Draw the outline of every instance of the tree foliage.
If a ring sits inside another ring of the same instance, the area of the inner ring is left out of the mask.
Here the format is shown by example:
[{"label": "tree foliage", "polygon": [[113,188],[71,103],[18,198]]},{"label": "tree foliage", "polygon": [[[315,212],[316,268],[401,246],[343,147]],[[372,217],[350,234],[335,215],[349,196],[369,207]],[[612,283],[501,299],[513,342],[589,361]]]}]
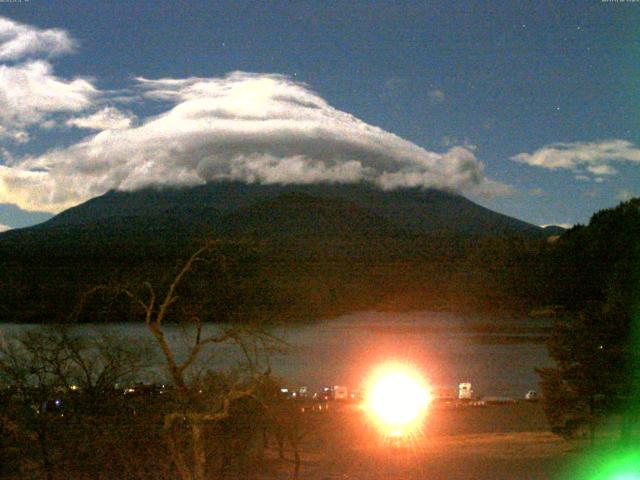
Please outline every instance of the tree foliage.
[{"label": "tree foliage", "polygon": [[558,322],[548,345],[550,355],[556,364],[553,368],[540,369],[541,383],[546,399],[547,414],[553,429],[570,437],[582,423],[589,425],[592,433],[599,418],[606,414],[619,413],[625,418],[637,415],[640,404],[638,348],[640,317],[640,199],[634,199],[615,208],[596,213],[587,226],[575,227],[562,238],[554,255],[555,262],[553,283],[555,300],[568,307],[568,318]]}]

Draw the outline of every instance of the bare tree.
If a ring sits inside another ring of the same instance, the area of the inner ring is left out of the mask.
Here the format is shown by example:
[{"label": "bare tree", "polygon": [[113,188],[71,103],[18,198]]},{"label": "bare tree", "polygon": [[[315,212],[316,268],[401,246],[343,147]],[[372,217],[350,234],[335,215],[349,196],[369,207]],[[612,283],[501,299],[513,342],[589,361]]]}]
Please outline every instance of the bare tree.
[{"label": "bare tree", "polygon": [[[209,241],[193,253],[180,268],[166,288],[161,291],[156,290],[150,282],[144,282],[140,291],[119,287],[99,287],[92,290],[114,290],[125,295],[140,308],[145,326],[161,351],[167,371],[176,391],[177,411],[165,415],[163,425],[168,447],[181,480],[204,480],[207,475],[207,451],[205,443],[206,430],[213,429],[223,436],[230,435],[236,440],[244,435],[238,430],[241,423],[250,434],[255,433],[255,425],[238,417],[253,409],[253,414],[265,416],[265,412],[258,414],[260,400],[253,394],[253,378],[259,373],[262,355],[277,347],[281,342],[256,323],[246,322],[219,326],[213,329],[205,329],[203,320],[191,303],[199,300],[191,298],[182,302],[182,325],[186,324],[190,338],[186,354],[181,359],[167,338],[167,321],[181,299],[178,293],[187,276],[195,270],[196,265],[207,260],[207,256],[213,254],[220,263],[220,268],[224,268],[224,257],[218,253],[218,243]],[[206,347],[223,344],[235,345],[243,355],[249,381],[237,382],[226,391],[218,409],[203,408],[197,400],[200,391],[199,382],[194,382],[191,376]],[[247,447],[245,442],[235,450],[241,450]],[[188,438],[183,434],[189,432]]]},{"label": "bare tree", "polygon": [[122,382],[139,375],[146,357],[144,349],[130,347],[119,338],[104,336],[86,336],[65,326],[31,328],[19,334],[2,339],[0,343],[0,383],[4,388],[4,410],[12,415],[10,425],[17,437],[31,439],[20,444],[30,452],[22,451],[23,463],[30,458],[34,458],[45,478],[51,480],[56,476],[56,465],[62,463],[72,438],[70,426],[80,424],[78,415],[93,414],[106,407],[108,398],[113,397],[115,382]]}]

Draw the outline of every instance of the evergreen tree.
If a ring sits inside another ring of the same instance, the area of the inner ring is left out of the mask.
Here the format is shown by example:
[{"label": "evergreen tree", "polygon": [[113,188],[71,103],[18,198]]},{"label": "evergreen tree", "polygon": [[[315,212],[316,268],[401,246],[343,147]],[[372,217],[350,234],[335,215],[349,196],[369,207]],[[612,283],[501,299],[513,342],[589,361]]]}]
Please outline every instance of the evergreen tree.
[{"label": "evergreen tree", "polygon": [[546,402],[546,412],[553,431],[571,437],[582,424],[588,425],[593,439],[595,425],[601,416],[615,413],[622,415],[621,436],[628,441],[630,426],[640,407],[640,365],[638,354],[640,341],[640,199],[634,199],[615,208],[595,213],[587,227],[579,227],[569,232],[555,253],[557,261],[556,280],[557,295],[569,309],[569,318],[558,322],[548,344],[549,354],[556,363],[555,367],[538,369]]}]

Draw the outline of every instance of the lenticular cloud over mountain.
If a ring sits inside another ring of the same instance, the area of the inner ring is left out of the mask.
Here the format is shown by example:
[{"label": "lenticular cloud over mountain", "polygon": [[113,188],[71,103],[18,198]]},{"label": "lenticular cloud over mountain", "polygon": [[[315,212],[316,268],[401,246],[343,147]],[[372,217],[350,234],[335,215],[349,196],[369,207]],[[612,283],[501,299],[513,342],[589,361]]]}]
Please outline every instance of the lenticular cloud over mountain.
[{"label": "lenticular cloud over mountain", "polygon": [[455,147],[443,153],[431,152],[333,107],[306,86],[281,75],[235,72],[221,78],[157,79],[137,78],[133,91],[137,102],[158,102],[166,107],[165,113],[116,128],[108,128],[71,146],[52,150],[42,155],[20,159],[7,166],[0,166],[0,202],[14,203],[24,209],[57,212],[112,189],[131,190],[154,186],[190,186],[218,180],[236,180],[265,183],[369,182],[386,189],[405,187],[431,187],[473,193],[500,193],[508,188],[485,177],[482,164],[470,148]]}]

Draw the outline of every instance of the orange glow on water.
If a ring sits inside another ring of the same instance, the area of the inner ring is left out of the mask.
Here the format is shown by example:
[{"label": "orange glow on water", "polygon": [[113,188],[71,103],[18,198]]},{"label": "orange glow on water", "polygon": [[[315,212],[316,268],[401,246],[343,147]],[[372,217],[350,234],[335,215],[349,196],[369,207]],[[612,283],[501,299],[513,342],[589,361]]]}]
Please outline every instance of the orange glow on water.
[{"label": "orange glow on water", "polygon": [[406,365],[393,364],[383,366],[376,370],[372,376],[367,391],[365,407],[368,413],[386,435],[395,437],[411,435],[420,430],[430,402],[431,396],[426,383],[417,371]]}]

